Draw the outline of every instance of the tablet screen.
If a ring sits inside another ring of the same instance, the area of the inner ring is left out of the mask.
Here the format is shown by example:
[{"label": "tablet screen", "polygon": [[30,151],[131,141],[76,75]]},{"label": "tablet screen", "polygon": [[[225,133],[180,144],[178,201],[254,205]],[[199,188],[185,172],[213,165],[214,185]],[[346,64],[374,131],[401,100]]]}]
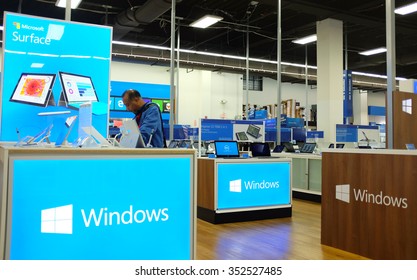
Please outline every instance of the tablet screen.
[{"label": "tablet screen", "polygon": [[40,106],[46,106],[49,100],[52,91],[52,87],[55,79],[56,74],[40,74],[22,73],[11,97],[10,101],[23,103]]}]

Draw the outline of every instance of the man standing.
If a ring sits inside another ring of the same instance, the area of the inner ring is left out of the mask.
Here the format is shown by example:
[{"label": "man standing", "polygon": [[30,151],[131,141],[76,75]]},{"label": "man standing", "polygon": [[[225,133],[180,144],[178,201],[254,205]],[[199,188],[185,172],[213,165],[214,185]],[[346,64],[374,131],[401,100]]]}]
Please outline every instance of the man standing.
[{"label": "man standing", "polygon": [[122,95],[123,102],[126,107],[128,111],[135,113],[135,119],[143,138],[145,144],[150,144],[151,147],[159,148],[166,147],[165,136],[164,138],[162,120],[160,109],[158,105],[150,102],[146,102],[143,100],[139,91],[132,89],[127,89]]}]

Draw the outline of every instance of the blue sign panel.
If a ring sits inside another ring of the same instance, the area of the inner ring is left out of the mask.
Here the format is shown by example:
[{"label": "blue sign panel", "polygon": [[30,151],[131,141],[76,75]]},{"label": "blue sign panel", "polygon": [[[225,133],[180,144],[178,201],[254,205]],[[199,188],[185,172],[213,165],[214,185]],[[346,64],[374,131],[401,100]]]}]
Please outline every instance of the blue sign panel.
[{"label": "blue sign panel", "polygon": [[[234,120],[212,119],[201,119],[201,140],[207,141],[212,140],[235,140],[235,128],[239,127],[242,128],[244,127],[240,125],[244,125],[245,130],[250,127],[255,127],[259,130],[256,132],[261,132],[264,125],[264,121],[239,120]],[[261,133],[257,133],[259,134],[253,138],[258,139],[262,137]]]},{"label": "blue sign panel", "polygon": [[324,138],[324,131],[307,131],[307,138]]},{"label": "blue sign panel", "polygon": [[217,181],[218,189],[218,202],[217,209],[224,209],[243,208],[258,207],[280,205],[287,205],[291,203],[290,174],[290,162],[261,162],[257,163],[217,163],[218,173],[218,177]]},{"label": "blue sign panel", "polygon": [[344,70],[343,76],[344,80],[344,89],[343,94],[344,100],[343,105],[344,103],[343,110],[343,117],[345,118],[354,116],[353,115],[353,106],[352,85],[352,71],[348,70]]},{"label": "blue sign panel", "polygon": [[[71,159],[13,160],[12,201],[10,219],[11,219],[9,259],[69,260],[183,260],[192,258],[192,204],[193,200],[189,158],[136,158],[122,159],[104,158],[100,159]],[[170,180],[163,180],[162,175]]]},{"label": "blue sign panel", "polygon": [[[1,111],[2,115],[0,140],[15,141],[21,136],[33,136],[59,118],[62,124],[67,116],[79,114],[77,105],[90,100],[93,104],[93,114],[92,125],[103,135],[107,135],[109,95],[112,29],[110,27],[90,25],[11,13],[5,13],[4,38],[4,50]],[[60,133],[54,124],[50,138],[53,142]],[[70,141],[75,140],[77,130],[73,129]],[[16,130],[20,130],[20,134],[16,134]]]},{"label": "blue sign panel", "polygon": [[358,141],[357,130],[357,126],[349,125],[343,125],[337,124],[336,127],[336,141],[339,142],[356,142]]}]

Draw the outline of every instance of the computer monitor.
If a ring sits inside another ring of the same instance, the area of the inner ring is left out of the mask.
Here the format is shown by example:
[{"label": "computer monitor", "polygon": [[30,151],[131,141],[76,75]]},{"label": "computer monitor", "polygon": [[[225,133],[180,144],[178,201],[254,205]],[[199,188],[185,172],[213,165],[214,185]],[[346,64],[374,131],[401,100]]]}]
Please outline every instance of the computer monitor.
[{"label": "computer monitor", "polygon": [[26,73],[22,73],[10,98],[10,101],[39,106],[46,107],[51,99],[52,93],[52,88],[55,80],[56,74],[44,74]]},{"label": "computer monitor", "polygon": [[269,144],[267,143],[260,143],[254,142],[256,143],[250,143],[250,148],[252,155],[252,157],[266,157],[271,156]]},{"label": "computer monitor", "polygon": [[63,72],[59,72],[63,92],[66,102],[70,104],[73,103],[94,102],[99,100],[98,99],[91,77],[87,76]]},{"label": "computer monitor", "polygon": [[238,145],[237,141],[215,141],[214,144],[216,157],[221,158],[228,158],[239,157],[239,154]]}]

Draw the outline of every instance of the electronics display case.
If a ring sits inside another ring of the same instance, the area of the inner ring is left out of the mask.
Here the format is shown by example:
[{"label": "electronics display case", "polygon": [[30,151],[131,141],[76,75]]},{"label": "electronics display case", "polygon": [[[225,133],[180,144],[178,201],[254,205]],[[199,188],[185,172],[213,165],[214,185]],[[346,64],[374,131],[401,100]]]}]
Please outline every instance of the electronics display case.
[{"label": "electronics display case", "polygon": [[285,217],[291,217],[292,213],[292,201],[291,188],[292,184],[291,175],[292,170],[291,159],[270,158],[235,158],[231,159],[225,158],[198,158],[198,165],[197,192],[197,217],[215,224],[222,223],[265,219]]},{"label": "electronics display case", "polygon": [[[52,148],[30,148],[9,146],[3,143],[0,147],[0,259],[21,260],[186,260],[195,258],[195,226],[196,216],[195,205],[196,165],[196,152],[190,149],[140,149],[104,148],[100,149]],[[138,169],[147,174],[136,180]],[[160,175],[161,170],[170,180],[161,180]],[[125,166],[121,173],[119,166]]]}]

